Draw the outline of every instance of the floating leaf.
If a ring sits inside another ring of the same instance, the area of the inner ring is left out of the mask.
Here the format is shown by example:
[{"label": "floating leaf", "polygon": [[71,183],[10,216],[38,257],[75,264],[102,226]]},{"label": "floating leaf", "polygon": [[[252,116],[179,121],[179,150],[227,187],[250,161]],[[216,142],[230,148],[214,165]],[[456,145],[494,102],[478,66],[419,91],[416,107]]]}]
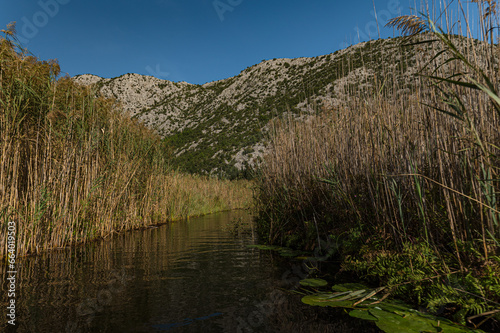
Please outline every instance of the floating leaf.
[{"label": "floating leaf", "polygon": [[360,289],[362,290],[357,290],[350,293],[349,297],[352,299],[356,299],[360,297],[364,297],[367,293],[368,292],[364,289]]},{"label": "floating leaf", "polygon": [[351,316],[357,318],[366,320],[377,321],[378,319],[372,315],[370,314],[368,310],[355,309],[349,312],[350,317]]},{"label": "floating leaf", "polygon": [[302,300],[303,303],[310,305],[326,307],[326,306],[333,307],[352,307],[353,301],[351,300],[337,300],[333,298],[331,293],[319,293],[321,294],[308,295],[303,297]]},{"label": "floating leaf", "polygon": [[304,279],[298,282],[303,286],[314,287],[323,287],[327,285],[328,284],[326,280],[320,279],[315,279],[312,278],[308,279]]},{"label": "floating leaf", "polygon": [[[361,319],[374,321],[381,330],[387,333],[419,333],[423,332],[446,333],[484,332],[480,330],[475,330],[462,326],[458,325],[447,319],[420,312],[412,308],[407,304],[401,301],[395,300],[386,301],[375,304],[360,301],[366,300],[373,293],[382,288],[372,289],[368,289],[364,286],[360,284],[344,284],[331,287],[338,292],[320,293],[304,296],[302,302],[309,305],[349,308],[354,310],[348,312],[350,316]],[[360,308],[355,307],[359,303]]]},{"label": "floating leaf", "polygon": [[379,328],[385,332],[390,333],[419,333],[423,331],[426,332],[437,332],[436,328],[425,318],[412,313],[407,313],[402,316],[391,312],[375,308],[369,310],[371,315],[377,318],[376,324]]},{"label": "floating leaf", "polygon": [[377,288],[368,293],[362,298],[352,305],[354,305],[355,306],[359,304],[368,299],[373,298],[379,292],[385,289],[385,287],[379,287],[381,288]]},{"label": "floating leaf", "polygon": [[339,284],[332,286],[332,290],[337,291],[353,291],[363,289],[368,289],[368,287],[362,284],[358,283],[346,283],[344,284]]},{"label": "floating leaf", "polygon": [[399,314],[375,308],[369,310],[370,314],[377,318],[376,325],[385,332],[392,333],[406,332],[411,333],[429,332],[454,333],[477,332],[483,332],[480,330],[474,330],[464,327],[459,326],[448,320],[443,318],[439,319],[430,315],[424,315],[415,310],[413,312],[399,313]]},{"label": "floating leaf", "polygon": [[386,311],[395,312],[400,312],[417,311],[412,309],[411,308],[408,304],[398,300],[391,300],[381,303],[377,304],[376,306]]}]

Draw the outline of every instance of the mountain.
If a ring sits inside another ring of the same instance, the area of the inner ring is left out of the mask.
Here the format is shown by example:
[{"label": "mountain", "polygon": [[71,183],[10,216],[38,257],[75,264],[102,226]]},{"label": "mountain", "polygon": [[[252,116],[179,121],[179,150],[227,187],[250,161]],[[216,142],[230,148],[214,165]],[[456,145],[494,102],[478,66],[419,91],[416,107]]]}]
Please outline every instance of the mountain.
[{"label": "mountain", "polygon": [[[102,95],[116,98],[132,116],[158,132],[173,148],[173,165],[190,172],[220,175],[232,178],[243,175],[259,161],[265,149],[265,138],[269,129],[269,120],[278,117],[306,117],[326,109],[337,109],[354,92],[374,93],[374,82],[389,86],[399,87],[393,94],[406,94],[412,87],[418,63],[422,63],[431,58],[431,46],[423,44],[403,48],[399,46],[404,38],[391,38],[361,43],[327,55],[305,58],[266,60],[245,69],[237,76],[200,85],[158,79],[154,77],[135,74],[126,74],[116,78],[109,79],[87,74],[74,77],[81,84],[94,84]],[[426,35],[420,35],[419,40],[426,39]]]}]

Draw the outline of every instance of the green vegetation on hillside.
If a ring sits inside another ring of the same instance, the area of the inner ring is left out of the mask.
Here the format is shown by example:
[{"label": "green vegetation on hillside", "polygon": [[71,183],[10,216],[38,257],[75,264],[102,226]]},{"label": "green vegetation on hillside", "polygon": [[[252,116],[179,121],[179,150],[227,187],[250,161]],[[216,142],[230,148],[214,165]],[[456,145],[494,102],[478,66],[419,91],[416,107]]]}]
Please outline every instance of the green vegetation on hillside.
[{"label": "green vegetation on hillside", "polygon": [[[41,61],[19,49],[15,37],[15,27],[12,23],[4,32],[5,37],[0,40],[0,227],[4,236],[11,221],[15,222],[17,255],[23,255],[108,236],[116,232],[223,210],[247,207],[251,198],[251,191],[247,182],[232,182],[174,172],[169,165],[169,149],[156,133],[123,114],[118,103],[111,99],[95,98],[96,91],[76,84],[68,77],[59,78],[60,68],[56,61]],[[3,236],[0,240],[0,258],[7,254],[7,238]]]},{"label": "green vegetation on hillside", "polygon": [[[182,119],[192,121],[190,127],[171,133],[159,132],[165,135],[168,142],[172,145],[177,156],[173,161],[175,165],[190,172],[204,173],[213,173],[231,178],[252,175],[250,166],[239,170],[235,168],[234,153],[264,142],[267,135],[263,130],[271,120],[291,114],[297,117],[304,114],[302,103],[318,112],[324,107],[321,97],[337,98],[333,88],[336,82],[349,74],[365,68],[375,73],[379,82],[391,85],[393,80],[399,83],[405,82],[403,74],[408,66],[414,66],[414,49],[395,48],[398,39],[368,42],[347,52],[308,59],[302,65],[291,65],[287,62],[277,63],[275,72],[261,71],[253,67],[243,71],[240,75],[230,79],[219,81],[208,87],[189,88],[190,92],[185,94],[186,97],[197,96],[200,100],[184,110]],[[254,85],[249,87],[241,86],[239,94],[231,96],[231,105],[224,103],[215,105],[213,101],[231,86],[237,83],[244,73],[251,75]],[[383,77],[380,59],[387,48],[394,48],[393,64],[398,70],[396,75]],[[347,95],[352,91],[358,91],[360,86],[372,86],[367,75],[346,86],[343,95]],[[143,114],[158,113],[159,105],[166,103],[176,104],[180,100],[171,100],[169,96],[161,103],[143,111]],[[272,81],[276,88],[276,92],[262,93],[268,80]]]},{"label": "green vegetation on hillside", "polygon": [[[134,118],[157,131],[172,148],[172,165],[180,170],[229,178],[251,178],[253,167],[259,163],[268,136],[269,122],[274,119],[292,117],[296,118],[305,117],[318,113],[348,99],[350,95],[358,92],[371,93],[375,84],[398,88],[394,91],[386,89],[385,94],[400,94],[413,87],[408,78],[419,57],[426,57],[425,46],[402,48],[397,47],[400,38],[366,42],[328,55],[309,58],[267,60],[243,70],[238,76],[201,85],[155,81],[142,86],[145,77],[124,75],[113,79],[102,79],[96,83],[96,89],[107,96],[114,97],[125,104],[131,92],[127,85],[134,84],[132,91],[143,96],[145,101],[151,101],[134,108]],[[390,74],[384,69],[390,65]]]}]

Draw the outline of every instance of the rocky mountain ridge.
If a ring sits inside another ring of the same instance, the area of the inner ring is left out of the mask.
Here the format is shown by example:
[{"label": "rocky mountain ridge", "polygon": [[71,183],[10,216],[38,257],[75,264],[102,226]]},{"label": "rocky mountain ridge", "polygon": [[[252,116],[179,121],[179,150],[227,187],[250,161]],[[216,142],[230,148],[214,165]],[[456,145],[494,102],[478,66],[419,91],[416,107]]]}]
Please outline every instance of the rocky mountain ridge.
[{"label": "rocky mountain ridge", "polygon": [[[324,109],[334,109],[340,107],[353,91],[372,93],[374,80],[400,87],[394,94],[407,94],[412,87],[414,75],[417,71],[417,60],[424,62],[432,56],[433,52],[427,44],[403,48],[399,46],[403,38],[388,38],[358,44],[331,54],[308,58],[266,60],[247,68],[234,77],[199,85],[182,82],[174,82],[137,74],[126,74],[116,78],[108,79],[88,74],[74,77],[75,81],[85,85],[94,84],[102,95],[118,99],[132,116],[155,130],[171,144],[174,150],[173,164],[187,171],[233,177],[240,176],[257,163],[265,150],[265,138],[270,119],[286,116],[306,118]],[[426,39],[425,34],[418,39]]]}]

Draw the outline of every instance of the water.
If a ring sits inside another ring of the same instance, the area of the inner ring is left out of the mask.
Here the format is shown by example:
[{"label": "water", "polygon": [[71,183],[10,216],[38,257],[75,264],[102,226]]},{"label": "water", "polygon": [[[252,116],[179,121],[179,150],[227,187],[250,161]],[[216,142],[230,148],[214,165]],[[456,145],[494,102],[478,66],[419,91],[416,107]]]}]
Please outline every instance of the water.
[{"label": "water", "polygon": [[[333,309],[321,309],[305,306],[300,301],[300,297],[280,290],[292,287],[289,282],[294,275],[301,275],[299,263],[294,264],[270,253],[249,248],[245,245],[257,243],[251,230],[236,236],[222,227],[235,218],[251,219],[244,211],[234,211],[169,224],[141,231],[123,233],[112,238],[78,247],[58,250],[45,255],[19,259],[16,287],[16,332],[25,332],[194,332],[359,332],[361,323]],[[7,307],[6,283],[2,283],[1,308]],[[3,315],[0,330],[12,329]],[[2,277],[5,282],[5,267],[1,267]],[[372,326],[368,326],[362,331],[367,332]]]}]

